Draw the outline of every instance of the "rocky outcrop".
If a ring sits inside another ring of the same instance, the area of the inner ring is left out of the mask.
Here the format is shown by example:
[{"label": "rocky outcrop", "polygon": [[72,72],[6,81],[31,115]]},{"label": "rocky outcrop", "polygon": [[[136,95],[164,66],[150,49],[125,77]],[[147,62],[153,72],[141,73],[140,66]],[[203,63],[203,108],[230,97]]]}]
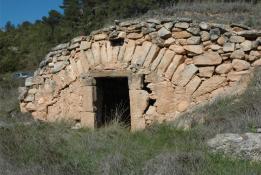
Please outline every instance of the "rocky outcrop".
[{"label": "rocky outcrop", "polygon": [[227,133],[225,134],[219,134],[215,137],[212,139],[208,140],[207,145],[211,148],[213,152],[217,152],[227,154],[231,156],[254,161],[261,161],[261,134],[259,133],[253,133],[237,134]]},{"label": "rocky outcrop", "polygon": [[61,44],[52,49],[46,56],[40,64],[39,69],[35,71],[34,77],[27,79],[19,97],[21,101],[20,105],[23,112],[31,112],[35,118],[46,121],[53,121],[61,119],[70,119],[80,121],[83,125],[94,127],[96,110],[95,101],[95,78],[98,74],[106,76],[124,76],[129,78],[130,100],[131,108],[132,128],[143,128],[155,122],[174,120],[183,112],[200,103],[205,102],[221,94],[235,92],[238,86],[242,87],[241,77],[249,75],[255,67],[261,65],[260,31],[250,30],[243,28],[203,22],[199,23],[190,19],[167,19],[161,20],[151,19],[142,22],[136,21],[119,22],[115,25],[93,32],[88,36],[80,36],[67,43]]}]

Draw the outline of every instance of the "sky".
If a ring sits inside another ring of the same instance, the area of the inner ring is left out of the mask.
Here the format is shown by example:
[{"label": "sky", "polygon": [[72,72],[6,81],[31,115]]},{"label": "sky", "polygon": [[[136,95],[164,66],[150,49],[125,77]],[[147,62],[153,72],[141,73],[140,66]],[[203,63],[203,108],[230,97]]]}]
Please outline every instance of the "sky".
[{"label": "sky", "polygon": [[40,19],[44,16],[47,16],[49,10],[54,9],[60,12],[63,10],[58,7],[62,4],[62,0],[0,0],[0,28],[4,27],[7,21],[11,21],[14,25],[20,24],[24,21],[28,21],[33,22],[38,19]]}]

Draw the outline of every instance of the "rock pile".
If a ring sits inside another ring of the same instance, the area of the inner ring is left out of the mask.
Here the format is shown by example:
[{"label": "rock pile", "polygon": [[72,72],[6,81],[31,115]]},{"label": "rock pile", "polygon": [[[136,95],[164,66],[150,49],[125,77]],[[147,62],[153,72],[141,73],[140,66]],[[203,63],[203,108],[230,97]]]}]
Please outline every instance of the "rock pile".
[{"label": "rock pile", "polygon": [[[202,22],[199,23],[186,18],[166,19],[162,20],[150,19],[144,22],[134,21],[120,22],[116,20],[115,25],[92,32],[89,36],[80,36],[67,43],[61,44],[55,47],[46,56],[32,78],[27,79],[24,87],[20,89],[21,111],[26,112],[31,112],[35,118],[47,121],[54,121],[58,119],[74,119],[86,121],[82,124],[93,127],[90,123],[95,122],[95,99],[89,87],[94,85],[90,85],[86,81],[93,77],[91,72],[114,72],[114,74],[125,72],[129,73],[129,78],[138,75],[145,76],[140,86],[130,85],[131,115],[138,122],[131,126],[143,128],[155,122],[174,120],[179,114],[200,103],[209,100],[222,93],[229,93],[242,86],[241,79],[242,75],[249,75],[255,67],[261,65],[261,31],[251,30],[240,25],[225,25]],[[134,102],[137,98],[145,101],[138,105]]]}]

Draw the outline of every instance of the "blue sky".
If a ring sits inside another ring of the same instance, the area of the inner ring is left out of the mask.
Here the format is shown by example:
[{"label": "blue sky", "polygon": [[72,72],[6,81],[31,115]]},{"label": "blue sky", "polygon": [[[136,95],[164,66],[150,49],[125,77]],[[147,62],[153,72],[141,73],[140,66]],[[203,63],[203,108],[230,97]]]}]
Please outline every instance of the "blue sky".
[{"label": "blue sky", "polygon": [[54,9],[59,11],[62,12],[62,10],[58,7],[62,4],[62,0],[0,0],[0,28],[1,28],[5,25],[7,21],[11,21],[12,23],[16,25],[21,23],[24,21],[28,21],[33,22],[38,19],[42,19],[42,16],[47,16],[49,10]]}]

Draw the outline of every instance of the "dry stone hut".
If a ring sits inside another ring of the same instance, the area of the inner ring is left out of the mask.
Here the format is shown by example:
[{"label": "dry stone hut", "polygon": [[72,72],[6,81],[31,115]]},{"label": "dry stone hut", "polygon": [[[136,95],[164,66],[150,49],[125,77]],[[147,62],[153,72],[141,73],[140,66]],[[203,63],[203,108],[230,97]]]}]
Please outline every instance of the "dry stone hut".
[{"label": "dry stone hut", "polygon": [[186,18],[187,19],[167,19],[161,20],[151,19],[144,22],[133,21],[123,22],[117,22],[111,27],[92,32],[90,36],[81,36],[73,39],[68,43],[58,45],[50,52],[40,64],[33,77],[26,79],[25,87],[20,88],[20,106],[22,111],[32,113],[33,117],[44,121],[71,120],[91,128],[99,127],[119,116],[119,120],[130,124],[132,130],[142,129],[154,123],[174,120],[182,113],[201,103],[208,101],[221,94],[230,93],[242,87],[242,77],[251,73],[255,67],[261,65],[261,31],[252,30],[245,26],[235,24],[231,25],[212,24],[203,22],[199,23]]}]

